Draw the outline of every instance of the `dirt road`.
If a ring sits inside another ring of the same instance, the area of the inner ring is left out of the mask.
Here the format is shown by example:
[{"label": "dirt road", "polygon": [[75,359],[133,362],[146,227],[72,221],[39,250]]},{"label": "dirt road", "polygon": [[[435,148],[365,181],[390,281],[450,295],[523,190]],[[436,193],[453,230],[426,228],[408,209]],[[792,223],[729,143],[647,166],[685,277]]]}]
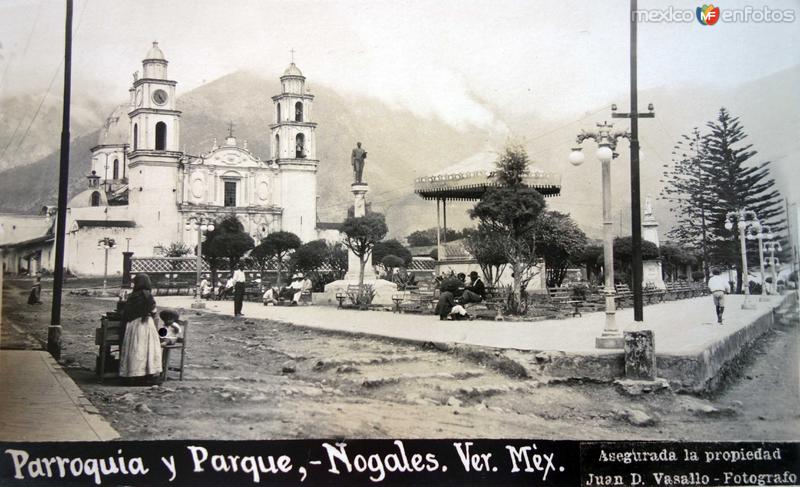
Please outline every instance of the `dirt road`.
[{"label": "dirt road", "polygon": [[[721,440],[797,440],[800,436],[798,397],[798,326],[777,329],[758,342],[749,360],[732,377],[732,383],[710,400],[667,392],[634,396],[623,395],[613,385],[580,382],[558,383],[542,377],[522,379],[511,377],[488,360],[465,357],[428,347],[386,340],[320,332],[265,320],[239,320],[186,310],[180,312],[190,320],[188,354],[185,381],[171,380],[155,387],[124,387],[111,380],[99,385],[94,376],[95,359],[94,330],[102,313],[112,308],[113,302],[65,293],[62,313],[64,347],[62,361],[69,373],[124,439],[201,439],[362,438],[522,437],[533,438]],[[28,282],[7,282],[4,298],[4,323],[0,345],[42,342],[46,339],[49,305],[34,307],[25,304]],[[43,297],[47,304],[50,294],[46,290]]]}]

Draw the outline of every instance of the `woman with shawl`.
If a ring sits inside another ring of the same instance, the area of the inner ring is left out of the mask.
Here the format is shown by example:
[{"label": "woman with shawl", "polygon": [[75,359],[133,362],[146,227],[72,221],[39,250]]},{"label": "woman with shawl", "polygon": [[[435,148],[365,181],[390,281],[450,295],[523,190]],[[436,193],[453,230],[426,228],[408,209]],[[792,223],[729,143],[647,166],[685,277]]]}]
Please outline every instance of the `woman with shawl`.
[{"label": "woman with shawl", "polygon": [[158,332],[153,318],[155,314],[156,303],[151,293],[151,282],[148,275],[142,273],[135,276],[133,290],[129,296],[122,314],[122,320],[125,324],[120,356],[120,376],[124,378],[137,378],[141,381],[152,380],[158,380],[162,371],[162,352]]}]

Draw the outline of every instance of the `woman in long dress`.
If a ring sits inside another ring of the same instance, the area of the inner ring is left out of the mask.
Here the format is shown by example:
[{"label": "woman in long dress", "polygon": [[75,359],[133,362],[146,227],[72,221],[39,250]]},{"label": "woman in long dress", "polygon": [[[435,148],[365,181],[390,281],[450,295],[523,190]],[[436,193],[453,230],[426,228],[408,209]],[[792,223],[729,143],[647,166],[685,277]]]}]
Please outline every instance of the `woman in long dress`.
[{"label": "woman in long dress", "polygon": [[121,320],[126,323],[120,356],[120,376],[129,380],[136,379],[141,382],[152,381],[157,381],[162,371],[162,352],[158,332],[154,320],[156,304],[151,292],[151,283],[148,274],[136,274],[133,290],[129,296],[124,308]]}]

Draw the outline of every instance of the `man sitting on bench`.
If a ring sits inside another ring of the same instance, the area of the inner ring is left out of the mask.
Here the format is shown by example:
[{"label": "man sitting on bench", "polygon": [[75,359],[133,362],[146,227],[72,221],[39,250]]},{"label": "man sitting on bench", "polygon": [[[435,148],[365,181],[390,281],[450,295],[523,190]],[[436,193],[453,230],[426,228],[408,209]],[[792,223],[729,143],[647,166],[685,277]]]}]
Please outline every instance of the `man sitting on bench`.
[{"label": "man sitting on bench", "polygon": [[476,271],[472,271],[470,274],[470,278],[471,282],[467,285],[461,295],[461,299],[460,300],[461,304],[476,303],[480,303],[485,299],[486,293],[485,286]]}]

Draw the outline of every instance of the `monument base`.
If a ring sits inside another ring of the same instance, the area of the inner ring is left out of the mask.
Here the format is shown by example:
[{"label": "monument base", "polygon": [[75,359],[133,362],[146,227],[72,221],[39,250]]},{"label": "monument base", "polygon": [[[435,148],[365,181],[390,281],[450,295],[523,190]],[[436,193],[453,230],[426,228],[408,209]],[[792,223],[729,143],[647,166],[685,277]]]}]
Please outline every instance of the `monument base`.
[{"label": "monument base", "polygon": [[600,349],[624,349],[624,340],[622,335],[610,335],[604,336],[596,337],[595,342],[595,348]]},{"label": "monument base", "polygon": [[[344,279],[335,281],[325,285],[324,292],[312,294],[313,304],[330,305],[339,305],[335,294],[347,292],[348,286],[355,286],[359,284],[357,275],[355,279]],[[365,276],[364,285],[371,285],[376,292],[372,304],[381,305],[393,305],[392,296],[398,292],[396,284],[382,279],[370,278]]]}]

